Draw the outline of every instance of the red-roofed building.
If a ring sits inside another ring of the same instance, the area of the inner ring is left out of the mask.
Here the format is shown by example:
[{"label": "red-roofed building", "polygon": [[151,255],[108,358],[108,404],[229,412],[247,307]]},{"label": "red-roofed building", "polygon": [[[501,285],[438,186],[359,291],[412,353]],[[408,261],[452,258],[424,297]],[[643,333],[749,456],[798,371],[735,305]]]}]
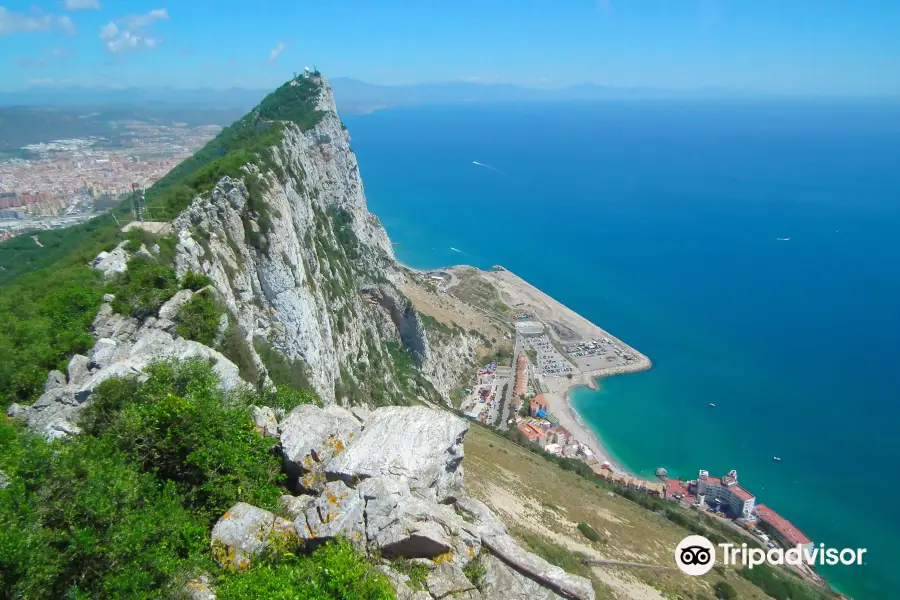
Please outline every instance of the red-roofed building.
[{"label": "red-roofed building", "polygon": [[707,471],[701,470],[698,478],[696,491],[698,496],[704,496],[707,504],[721,503],[729,516],[747,520],[751,519],[755,503],[755,497],[738,484],[737,474],[734,469],[721,478],[710,477]]},{"label": "red-roofed building", "polygon": [[665,496],[668,499],[673,499],[685,502],[692,505],[696,500],[695,496],[690,493],[688,484],[685,482],[678,479],[666,479]]},{"label": "red-roofed building", "polygon": [[519,431],[523,433],[529,440],[529,441],[541,444],[544,438],[544,433],[538,429],[527,423],[520,423],[518,426]]},{"label": "red-roofed building", "polygon": [[546,416],[548,407],[548,405],[543,395],[544,394],[537,394],[530,402],[529,411],[530,417],[539,416],[538,413],[543,413],[542,416]]},{"label": "red-roofed building", "polygon": [[798,529],[793,524],[765,505],[757,505],[755,511],[759,521],[762,526],[761,528],[773,534],[776,539],[787,547],[795,547],[799,545],[804,548],[812,549],[814,543]]}]

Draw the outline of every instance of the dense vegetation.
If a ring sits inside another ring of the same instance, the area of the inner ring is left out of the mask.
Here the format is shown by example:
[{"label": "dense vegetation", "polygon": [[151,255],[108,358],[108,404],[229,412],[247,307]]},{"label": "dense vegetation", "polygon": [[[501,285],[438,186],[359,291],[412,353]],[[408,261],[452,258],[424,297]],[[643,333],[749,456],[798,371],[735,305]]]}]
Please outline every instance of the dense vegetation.
[{"label": "dense vegetation", "polygon": [[[263,559],[247,573],[223,575],[210,561],[209,531],[212,525],[235,501],[246,501],[271,510],[282,491],[281,461],[270,451],[274,442],[257,434],[249,415],[250,403],[278,404],[286,409],[317,399],[308,392],[299,395],[291,390],[226,394],[217,388],[218,383],[209,366],[200,362],[164,363],[153,366],[144,384],[132,379],[106,381],[82,417],[83,434],[66,441],[48,442],[5,420],[0,423],[0,467],[10,483],[0,496],[0,598],[152,598],[176,596],[188,581],[206,571],[221,579],[221,598],[392,598],[387,582],[344,542],[328,545],[307,557],[295,553]],[[297,596],[299,585],[307,595]]]},{"label": "dense vegetation", "polygon": [[315,80],[302,78],[285,84],[269,95],[252,111],[225,129],[202,149],[180,164],[148,190],[147,199],[153,209],[153,218],[170,218],[176,215],[199,193],[207,192],[221,177],[242,175],[241,167],[247,163],[272,164],[268,149],[279,142],[282,133],[281,122],[293,122],[303,131],[313,128],[324,115],[314,107],[319,91],[319,85]]},{"label": "dense vegetation", "polygon": [[[43,249],[26,234],[0,244],[0,408],[14,401],[32,401],[41,389],[48,370],[64,370],[70,356],[89,349],[93,341],[87,331],[106,292],[116,294],[116,311],[141,317],[149,314],[179,288],[170,264],[176,240],[137,231],[121,234],[119,223],[128,220],[124,207],[83,224],[65,229],[38,233]],[[304,130],[313,127],[323,116],[315,107],[320,84],[310,79],[299,79],[296,85],[286,84],[268,96],[256,109],[226,129],[188,160],[179,165],[146,192],[152,219],[172,218],[198,194],[208,191],[222,176],[239,174],[243,164],[270,161],[269,148],[280,140],[282,121],[292,121]],[[108,251],[124,240],[131,240],[132,251],[141,245],[160,245],[158,260],[134,258],[127,274],[112,281],[104,281],[86,266],[100,251]],[[213,307],[198,300],[190,306],[178,326],[193,339],[209,339]],[[242,375],[255,382],[255,369],[237,332],[230,328],[219,348],[241,368]],[[265,210],[256,206],[252,216],[259,228],[265,226]],[[260,182],[247,181],[258,199]]]},{"label": "dense vegetation", "polygon": [[73,354],[83,352],[92,347],[94,341],[88,330],[102,299],[102,285],[96,272],[88,269],[65,269],[51,279],[42,275],[30,275],[14,285],[0,288],[0,399],[0,409],[15,401],[29,401],[42,389],[48,371],[55,369],[65,371],[66,363]]}]

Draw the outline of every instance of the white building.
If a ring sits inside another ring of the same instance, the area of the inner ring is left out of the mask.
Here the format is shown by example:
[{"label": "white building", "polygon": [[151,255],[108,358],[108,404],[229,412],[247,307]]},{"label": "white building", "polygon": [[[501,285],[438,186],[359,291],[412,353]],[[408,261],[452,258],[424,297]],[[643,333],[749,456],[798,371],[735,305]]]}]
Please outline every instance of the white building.
[{"label": "white building", "polygon": [[754,520],[755,497],[738,484],[736,471],[732,470],[722,478],[710,477],[707,470],[700,470],[696,484],[698,496],[704,496],[706,504],[710,504],[715,501],[727,507],[726,512],[729,516],[747,520]]}]

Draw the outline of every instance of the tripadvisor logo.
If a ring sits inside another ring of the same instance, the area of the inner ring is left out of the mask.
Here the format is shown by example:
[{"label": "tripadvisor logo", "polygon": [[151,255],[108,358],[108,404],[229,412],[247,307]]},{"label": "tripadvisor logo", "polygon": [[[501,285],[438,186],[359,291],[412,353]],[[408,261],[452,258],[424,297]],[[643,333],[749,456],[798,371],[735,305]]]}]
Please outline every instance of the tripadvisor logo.
[{"label": "tripadvisor logo", "polygon": [[[866,548],[846,548],[839,550],[835,548],[826,548],[823,543],[817,547],[810,545],[805,546],[799,545],[790,549],[774,548],[767,550],[755,547],[750,547],[745,543],[739,546],[732,543],[719,544],[724,566],[738,565],[750,568],[764,564],[780,566],[825,565],[862,565]],[[716,561],[716,548],[706,537],[696,535],[692,535],[683,539],[675,549],[675,561],[680,570],[686,574],[694,576],[704,575],[712,569]]]},{"label": "tripadvisor logo", "polygon": [[680,570],[688,575],[697,576],[703,575],[709,572],[715,564],[716,551],[714,546],[707,538],[697,535],[692,535],[683,539],[675,549],[675,561]]}]

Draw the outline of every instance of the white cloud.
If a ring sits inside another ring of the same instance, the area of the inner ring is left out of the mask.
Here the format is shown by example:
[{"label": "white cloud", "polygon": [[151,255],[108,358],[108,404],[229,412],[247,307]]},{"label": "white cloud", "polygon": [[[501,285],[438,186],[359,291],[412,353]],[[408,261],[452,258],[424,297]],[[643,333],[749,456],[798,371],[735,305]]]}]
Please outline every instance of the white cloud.
[{"label": "white cloud", "polygon": [[271,63],[276,61],[280,55],[285,49],[286,47],[284,42],[279,42],[270,52],[268,61]]},{"label": "white cloud", "polygon": [[169,16],[166,9],[154,9],[147,13],[122,17],[114,22],[110,22],[100,28],[98,37],[106,42],[106,49],[113,54],[137,50],[141,48],[152,49],[158,46],[161,42],[158,38],[150,36],[147,30],[156,22],[162,20],[168,20]]},{"label": "white cloud", "polygon": [[10,11],[0,5],[0,36],[24,32],[36,32],[58,30],[63,33],[70,34],[75,33],[75,26],[69,17],[51,14],[35,9],[28,13],[18,13]]},{"label": "white cloud", "polygon": [[162,20],[168,20],[169,16],[166,9],[155,9],[145,14],[131,15],[119,19],[119,23],[129,29],[140,29],[148,27],[157,21]]},{"label": "white cloud", "polygon": [[118,32],[118,26],[114,23],[111,22],[106,25],[100,28],[100,32],[99,37],[102,39],[111,39],[115,38]]},{"label": "white cloud", "polygon": [[101,7],[99,0],[65,0],[64,5],[66,10],[74,11],[83,10],[99,10]]}]

